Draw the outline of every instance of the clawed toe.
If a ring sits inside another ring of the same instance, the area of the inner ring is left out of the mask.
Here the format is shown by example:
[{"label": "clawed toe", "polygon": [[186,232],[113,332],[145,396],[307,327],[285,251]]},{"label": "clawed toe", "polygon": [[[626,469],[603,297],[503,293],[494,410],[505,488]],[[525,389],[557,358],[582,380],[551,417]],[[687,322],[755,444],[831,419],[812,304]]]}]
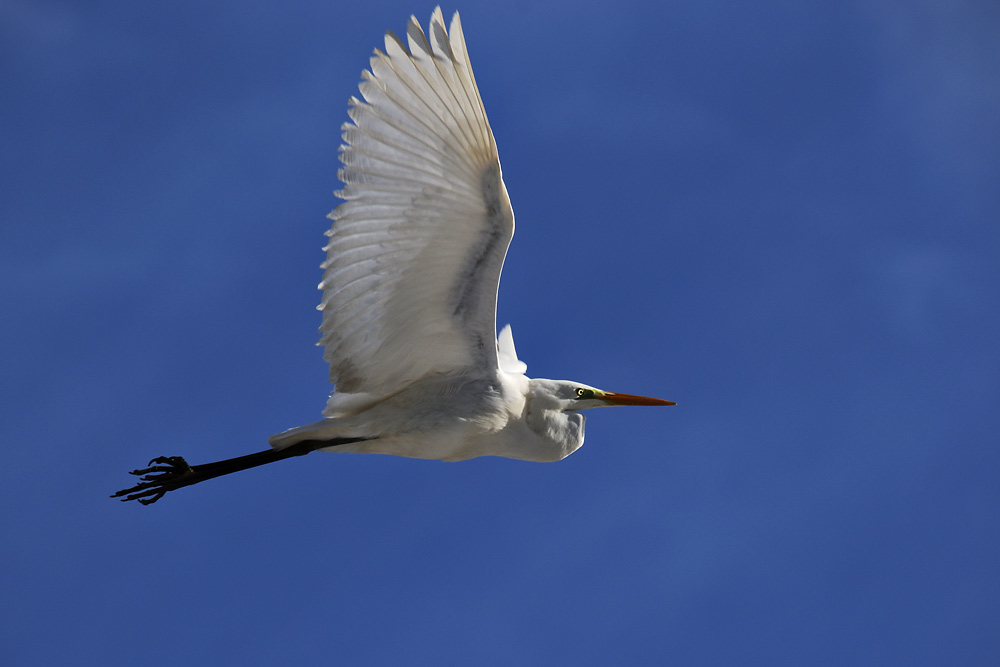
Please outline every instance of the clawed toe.
[{"label": "clawed toe", "polygon": [[182,474],[187,471],[190,467],[184,458],[179,456],[169,457],[161,456],[150,460],[147,468],[130,471],[130,474],[139,476],[157,473],[163,473],[175,475]]},{"label": "clawed toe", "polygon": [[134,486],[117,492],[109,497],[119,498],[123,501],[137,500],[145,506],[154,503],[162,497],[166,492],[192,483],[193,470],[183,457],[176,456],[170,457],[161,456],[150,460],[148,468],[133,470],[130,474],[139,476],[141,481]]}]

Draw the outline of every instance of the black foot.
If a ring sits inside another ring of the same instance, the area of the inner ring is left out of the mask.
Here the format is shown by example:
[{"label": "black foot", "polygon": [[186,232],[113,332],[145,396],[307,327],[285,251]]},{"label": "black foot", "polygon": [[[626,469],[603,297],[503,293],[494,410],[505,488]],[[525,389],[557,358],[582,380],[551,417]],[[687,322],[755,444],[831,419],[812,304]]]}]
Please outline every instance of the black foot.
[{"label": "black foot", "polygon": [[148,468],[131,471],[131,474],[140,476],[141,481],[133,487],[116,492],[110,498],[119,498],[123,501],[136,500],[145,505],[153,504],[169,491],[200,481],[198,477],[183,457],[176,456],[172,457],[158,457],[151,460]]}]

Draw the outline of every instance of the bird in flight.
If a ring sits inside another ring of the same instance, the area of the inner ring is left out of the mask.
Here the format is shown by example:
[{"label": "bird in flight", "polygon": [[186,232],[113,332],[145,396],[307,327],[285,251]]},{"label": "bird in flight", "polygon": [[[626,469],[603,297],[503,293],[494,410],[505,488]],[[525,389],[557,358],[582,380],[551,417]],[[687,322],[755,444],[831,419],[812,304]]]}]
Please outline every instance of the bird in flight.
[{"label": "bird in flight", "polygon": [[577,382],[527,378],[525,364],[518,360],[509,325],[496,334],[496,302],[501,270],[514,230],[514,216],[502,178],[497,149],[473,74],[457,11],[447,29],[440,8],[436,8],[426,34],[413,16],[407,26],[405,42],[389,31],[383,52],[376,49],[359,85],[361,99],[351,97],[340,150],[341,204],[328,216],[333,220],[323,265],[321,343],[335,389],[319,421],[271,436],[269,450],[206,464],[189,465],[182,456],[156,457],[143,469],[132,471],[140,482],[111,496],[151,505],[169,491],[212,478],[318,450],[384,454],[455,462],[486,455],[541,462],[561,460],[583,445],[585,409],[617,405],[666,406],[672,401],[604,391]]}]

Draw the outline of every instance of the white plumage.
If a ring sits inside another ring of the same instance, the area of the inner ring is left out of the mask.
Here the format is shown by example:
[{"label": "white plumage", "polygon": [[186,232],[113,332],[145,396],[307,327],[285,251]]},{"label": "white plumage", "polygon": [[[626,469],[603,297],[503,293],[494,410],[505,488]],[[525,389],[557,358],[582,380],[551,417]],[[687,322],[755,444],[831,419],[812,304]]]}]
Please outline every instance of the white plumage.
[{"label": "white plumage", "polygon": [[407,44],[388,32],[384,52],[376,50],[359,86],[362,99],[351,98],[340,151],[343,203],[333,211],[323,278],[321,342],[335,388],[324,411],[326,419],[270,437],[272,450],[192,467],[182,457],[158,457],[148,469],[133,471],[144,481],[113,496],[150,504],[170,490],[232,472],[321,449],[455,461],[489,455],[536,461],[558,461],[582,446],[584,435],[583,409],[611,405],[672,405],[670,401],[601,391],[580,383],[526,378],[526,365],[518,360],[509,326],[496,335],[496,298],[503,261],[514,230],[514,216],[502,178],[497,149],[473,75],[457,12],[447,30],[439,7],[432,14],[427,35],[412,16],[407,27]]},{"label": "white plumage", "polygon": [[[578,410],[627,401],[581,384],[525,378],[526,365],[517,359],[509,325],[496,337],[496,297],[503,260],[514,231],[514,216],[502,178],[497,149],[475,81],[457,12],[447,31],[439,7],[431,16],[429,35],[412,16],[407,27],[407,47],[391,32],[385,37],[385,52],[376,51],[359,87],[364,100],[350,99],[349,122],[343,126],[341,205],[333,212],[322,290],[322,341],[335,389],[324,412],[328,419],[273,436],[270,444],[278,449],[301,441],[362,437],[371,439],[330,449],[451,460],[493,455],[538,461],[560,460],[583,443],[584,419]],[[668,404],[657,399],[642,399],[641,404]]]},{"label": "white plumage", "polygon": [[432,15],[429,40],[413,17],[407,27],[408,48],[391,32],[385,38],[385,52],[376,51],[359,87],[364,100],[351,99],[348,113],[353,122],[344,124],[339,177],[346,186],[337,194],[346,201],[333,212],[323,282],[321,341],[336,389],[324,414],[333,417],[346,413],[343,406],[382,399],[431,374],[479,369],[492,371],[497,366],[495,313],[497,283],[514,227],[513,212],[503,183],[496,147],[471,70],[457,13],[448,36],[439,8]]}]

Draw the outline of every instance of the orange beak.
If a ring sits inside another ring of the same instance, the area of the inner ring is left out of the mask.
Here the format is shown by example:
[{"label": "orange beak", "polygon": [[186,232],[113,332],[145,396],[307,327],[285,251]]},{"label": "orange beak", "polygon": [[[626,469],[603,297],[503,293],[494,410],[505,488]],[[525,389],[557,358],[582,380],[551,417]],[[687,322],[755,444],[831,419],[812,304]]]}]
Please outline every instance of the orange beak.
[{"label": "orange beak", "polygon": [[612,392],[604,392],[599,398],[608,404],[615,406],[670,406],[677,404],[672,401],[662,399]]}]

